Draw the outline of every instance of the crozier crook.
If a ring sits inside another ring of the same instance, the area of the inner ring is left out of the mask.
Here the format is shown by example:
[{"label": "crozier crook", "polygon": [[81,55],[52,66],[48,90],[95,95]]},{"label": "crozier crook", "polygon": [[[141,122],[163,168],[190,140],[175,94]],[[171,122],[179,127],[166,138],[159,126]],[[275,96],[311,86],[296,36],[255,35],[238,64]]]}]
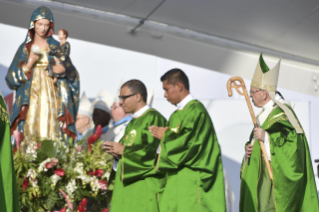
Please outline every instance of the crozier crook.
[{"label": "crozier crook", "polygon": [[[251,115],[254,126],[254,127],[258,127],[257,121],[251,104],[243,79],[241,77],[235,76],[237,77],[233,77],[228,80],[227,85],[228,94],[231,98],[232,94],[232,88],[235,88],[238,93],[243,96],[245,96],[245,99]],[[268,172],[271,181],[273,181],[273,177],[272,172],[267,155],[264,145],[263,141],[259,141],[260,146],[263,156]],[[249,165],[250,159],[249,157],[248,161],[248,165]],[[239,89],[242,88],[242,91]],[[239,82],[239,84],[236,83]]]}]

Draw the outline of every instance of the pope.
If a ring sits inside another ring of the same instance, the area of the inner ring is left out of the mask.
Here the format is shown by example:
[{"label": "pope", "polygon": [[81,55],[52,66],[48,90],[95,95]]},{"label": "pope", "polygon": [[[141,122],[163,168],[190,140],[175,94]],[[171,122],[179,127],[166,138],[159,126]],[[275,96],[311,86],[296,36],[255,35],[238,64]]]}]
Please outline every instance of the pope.
[{"label": "pope", "polygon": [[[246,154],[242,164],[241,173],[240,210],[242,212],[252,211],[269,212],[284,212],[288,211],[293,212],[319,212],[317,191],[314,176],[309,149],[306,137],[302,127],[293,109],[293,105],[289,102],[283,99],[282,95],[276,90],[279,72],[280,60],[272,70],[268,68],[261,54],[251,83],[250,92],[250,96],[255,106],[263,109],[256,118],[259,126],[254,128],[246,145]],[[273,180],[271,180],[262,155],[258,141],[264,142],[266,152],[271,168]],[[276,97],[276,92],[278,95],[279,100]],[[250,163],[248,163],[248,158],[250,158]]]}]

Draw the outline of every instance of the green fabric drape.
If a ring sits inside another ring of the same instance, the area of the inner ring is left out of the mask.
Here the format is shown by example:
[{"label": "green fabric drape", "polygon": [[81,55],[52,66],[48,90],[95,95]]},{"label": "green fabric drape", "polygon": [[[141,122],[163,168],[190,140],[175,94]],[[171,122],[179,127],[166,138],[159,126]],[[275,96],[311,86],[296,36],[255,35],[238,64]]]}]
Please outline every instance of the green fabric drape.
[{"label": "green fabric drape", "polygon": [[155,126],[164,127],[167,125],[167,121],[160,113],[153,109],[148,109],[143,115],[130,121],[126,128],[125,133],[120,142],[125,146],[123,154],[119,161],[119,164],[116,175],[113,195],[110,210],[113,212],[158,212],[158,203],[165,181],[165,176],[163,173],[155,171],[155,161],[157,156],[156,152],[160,142],[159,139],[153,137],[148,128],[153,125]]},{"label": "green fabric drape", "polygon": [[17,192],[17,187],[14,166],[12,151],[10,135],[10,124],[9,117],[7,112],[5,102],[0,94],[0,212],[19,212],[20,210],[18,193]]},{"label": "green fabric drape", "polygon": [[[319,208],[317,192],[309,149],[305,134],[297,134],[294,128],[290,123],[284,112],[277,105],[261,127],[269,137],[271,158],[271,165],[273,173],[273,187],[269,186],[269,191],[274,188],[274,193],[275,211],[280,212],[318,212]],[[263,168],[261,164],[263,160],[260,149],[259,143],[256,139],[253,146],[253,150],[249,166],[246,161],[242,163],[241,176],[240,207],[240,212],[257,212],[261,205],[265,204],[261,202],[266,200],[258,196],[261,186],[259,186]],[[250,139],[254,136],[252,132]]]},{"label": "green fabric drape", "polygon": [[198,212],[222,212],[226,211],[224,180],[222,162],[220,148],[217,139],[213,124],[207,111],[203,105],[198,100],[192,100],[185,106],[183,110],[177,110],[171,116],[169,122],[169,129],[165,134],[161,142],[161,149],[157,166],[158,169],[167,173],[167,181],[160,204],[160,211],[167,212],[183,212],[187,211]]}]

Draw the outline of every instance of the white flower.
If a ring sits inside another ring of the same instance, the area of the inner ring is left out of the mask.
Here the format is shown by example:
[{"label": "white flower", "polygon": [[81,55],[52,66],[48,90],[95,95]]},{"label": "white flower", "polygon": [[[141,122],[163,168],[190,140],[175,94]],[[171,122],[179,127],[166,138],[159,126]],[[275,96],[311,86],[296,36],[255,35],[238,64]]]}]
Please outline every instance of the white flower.
[{"label": "white flower", "polygon": [[74,171],[78,172],[81,176],[83,173],[83,163],[76,163],[76,168],[75,166]]},{"label": "white flower", "polygon": [[94,176],[91,181],[90,184],[91,187],[93,192],[97,192],[99,189],[99,183],[98,179]]},{"label": "white flower", "polygon": [[69,196],[71,197],[73,196],[73,192],[77,189],[75,179],[73,179],[70,181],[69,182],[66,187],[66,190]]},{"label": "white flower", "polygon": [[45,160],[39,165],[38,169],[38,173],[43,172],[41,171],[45,171],[46,173],[47,170],[45,166],[46,163],[51,162],[51,159],[49,158]]},{"label": "white flower", "polygon": [[32,141],[28,146],[26,152],[26,156],[28,157],[30,162],[35,160],[37,157],[37,151],[36,153],[37,143],[34,141]]},{"label": "white flower", "polygon": [[37,185],[38,181],[36,180],[33,181],[31,178],[31,182],[30,180],[32,187],[37,188],[38,188],[38,183]]},{"label": "white flower", "polygon": [[106,162],[105,161],[101,161],[98,163],[102,166],[106,166]]},{"label": "white flower", "polygon": [[37,175],[36,171],[33,169],[29,169],[27,173],[27,177],[31,177],[32,179],[36,179]]},{"label": "white flower", "polygon": [[87,184],[91,182],[91,177],[87,175],[81,175],[76,178],[81,179],[84,184]]},{"label": "white flower", "polygon": [[110,176],[110,172],[106,172],[103,176],[103,178],[106,178],[108,180]]},{"label": "white flower", "polygon": [[35,54],[39,54],[40,52],[40,47],[36,45],[32,45],[31,51],[35,53]]},{"label": "white flower", "polygon": [[50,177],[52,181],[52,186],[55,186],[57,182],[61,179],[61,177],[55,174]]}]

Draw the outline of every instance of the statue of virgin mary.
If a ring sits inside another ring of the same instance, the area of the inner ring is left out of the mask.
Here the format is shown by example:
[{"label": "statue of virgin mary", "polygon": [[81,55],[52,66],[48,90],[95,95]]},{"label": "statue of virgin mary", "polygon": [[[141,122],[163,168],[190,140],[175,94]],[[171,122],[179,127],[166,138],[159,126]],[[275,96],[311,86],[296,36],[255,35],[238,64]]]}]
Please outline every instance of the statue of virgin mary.
[{"label": "statue of virgin mary", "polygon": [[68,140],[68,137],[76,138],[75,121],[79,103],[79,93],[80,85],[78,73],[76,69],[71,73],[71,77],[61,74],[65,72],[65,68],[59,64],[53,67],[53,72],[65,77],[51,78],[47,72],[47,67],[52,57],[48,54],[49,50],[58,46],[59,42],[52,37],[54,33],[54,20],[51,11],[45,7],[39,7],[32,14],[25,41],[20,45],[10,66],[6,77],[6,81],[9,88],[16,91],[15,100],[10,116],[11,130],[11,134],[16,130],[18,130],[23,139],[23,143],[27,144],[36,138],[56,140],[54,139]]}]

